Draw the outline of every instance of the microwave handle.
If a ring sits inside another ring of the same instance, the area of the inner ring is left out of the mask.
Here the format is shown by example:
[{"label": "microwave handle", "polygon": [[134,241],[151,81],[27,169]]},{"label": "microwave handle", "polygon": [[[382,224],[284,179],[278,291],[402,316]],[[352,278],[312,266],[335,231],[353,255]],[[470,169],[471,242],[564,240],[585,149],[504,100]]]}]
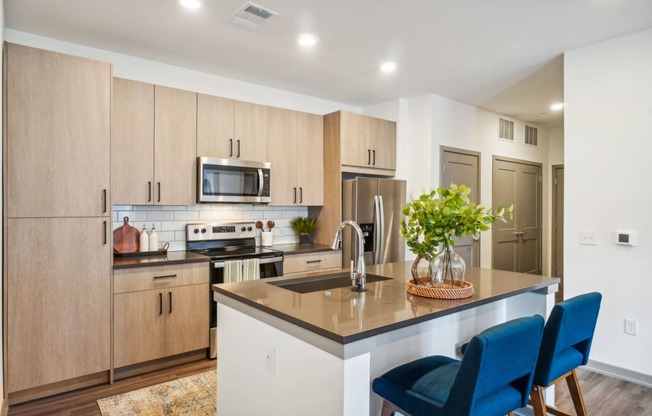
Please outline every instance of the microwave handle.
[{"label": "microwave handle", "polygon": [[259,182],[259,188],[257,196],[262,196],[264,187],[264,180],[263,169],[259,168],[258,170]]}]

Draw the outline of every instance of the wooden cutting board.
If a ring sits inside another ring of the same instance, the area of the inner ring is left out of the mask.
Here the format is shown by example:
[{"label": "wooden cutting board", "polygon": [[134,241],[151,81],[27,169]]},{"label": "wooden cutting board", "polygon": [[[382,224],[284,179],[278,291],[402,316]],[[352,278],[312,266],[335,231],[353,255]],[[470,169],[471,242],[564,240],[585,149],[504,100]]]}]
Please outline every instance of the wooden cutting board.
[{"label": "wooden cutting board", "polygon": [[140,231],[128,224],[129,218],[124,216],[124,224],[120,227],[113,231],[113,246],[115,251],[121,253],[130,253],[138,251],[140,240]]}]

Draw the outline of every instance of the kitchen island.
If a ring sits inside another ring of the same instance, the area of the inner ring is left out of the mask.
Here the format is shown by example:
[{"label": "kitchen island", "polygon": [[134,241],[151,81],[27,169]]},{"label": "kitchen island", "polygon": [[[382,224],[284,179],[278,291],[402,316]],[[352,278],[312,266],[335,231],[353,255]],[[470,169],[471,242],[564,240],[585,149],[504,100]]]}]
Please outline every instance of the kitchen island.
[{"label": "kitchen island", "polygon": [[537,314],[547,316],[553,305],[559,279],[487,269],[469,268],[465,277],[474,285],[475,293],[471,298],[456,300],[442,300],[417,297],[406,293],[406,279],[410,278],[411,261],[367,267],[367,275],[380,275],[391,279],[368,284],[368,291],[363,293],[352,292],[348,286],[307,293],[299,293],[274,285],[287,278],[279,278],[213,286],[214,298],[218,303],[218,415],[276,414],[283,415],[340,416],[379,415],[381,399],[370,391],[371,380],[399,364],[428,355],[438,354],[454,356],[461,345],[483,329],[513,318]]}]

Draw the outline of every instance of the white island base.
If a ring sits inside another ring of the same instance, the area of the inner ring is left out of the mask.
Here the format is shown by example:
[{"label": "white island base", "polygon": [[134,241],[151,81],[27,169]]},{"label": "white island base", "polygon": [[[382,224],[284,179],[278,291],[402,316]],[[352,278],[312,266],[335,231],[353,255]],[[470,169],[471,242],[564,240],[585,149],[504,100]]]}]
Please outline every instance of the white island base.
[{"label": "white island base", "polygon": [[[547,317],[554,304],[555,283],[543,288],[490,302],[471,308],[344,344],[334,341],[220,293],[215,293],[215,299],[218,303],[218,356],[217,407],[219,416],[338,416],[379,415],[382,399],[371,391],[371,381],[388,370],[403,363],[429,355],[459,356],[459,346],[484,329],[514,318],[536,314]],[[365,315],[364,304],[350,306],[352,314]]]}]

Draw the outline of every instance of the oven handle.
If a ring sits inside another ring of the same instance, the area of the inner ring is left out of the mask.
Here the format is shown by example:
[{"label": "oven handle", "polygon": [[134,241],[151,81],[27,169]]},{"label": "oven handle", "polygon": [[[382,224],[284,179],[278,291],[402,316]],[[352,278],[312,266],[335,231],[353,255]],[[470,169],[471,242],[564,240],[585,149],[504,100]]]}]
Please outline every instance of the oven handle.
[{"label": "oven handle", "polygon": [[[271,263],[282,262],[283,260],[283,256],[279,256],[277,257],[260,258],[260,264],[267,264]],[[226,262],[222,261],[216,261],[218,262],[213,262],[213,268],[224,268]]]}]

